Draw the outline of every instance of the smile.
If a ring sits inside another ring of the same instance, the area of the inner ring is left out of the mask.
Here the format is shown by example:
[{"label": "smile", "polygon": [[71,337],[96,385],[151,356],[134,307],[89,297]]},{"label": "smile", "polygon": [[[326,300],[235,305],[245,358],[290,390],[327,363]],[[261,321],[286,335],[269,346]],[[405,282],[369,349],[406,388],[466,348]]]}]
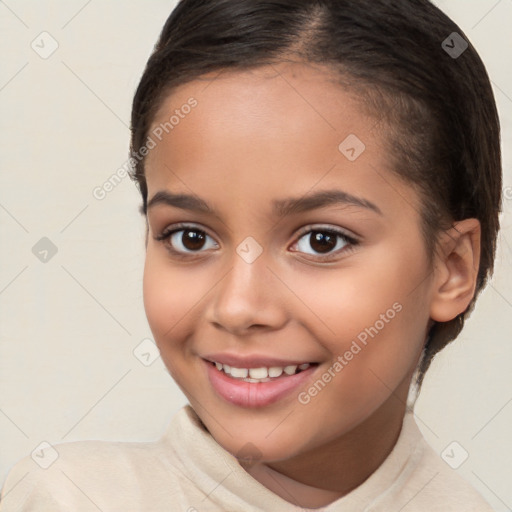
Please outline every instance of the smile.
[{"label": "smile", "polygon": [[307,385],[313,374],[317,371],[319,364],[315,362],[307,362],[293,361],[293,364],[285,364],[292,362],[266,359],[266,366],[263,360],[241,361],[234,358],[228,362],[238,362],[238,366],[218,361],[213,358],[203,359],[207,377],[212,389],[218,397],[234,406],[249,408],[258,408],[268,406],[285,398],[289,399]]},{"label": "smile", "polygon": [[283,374],[290,376],[305,370],[311,366],[311,363],[303,363],[299,365],[275,366],[268,367],[248,368],[239,368],[213,361],[212,363],[216,368],[232,378],[242,380],[246,382],[256,383],[261,382],[268,382],[275,378],[279,378]]}]

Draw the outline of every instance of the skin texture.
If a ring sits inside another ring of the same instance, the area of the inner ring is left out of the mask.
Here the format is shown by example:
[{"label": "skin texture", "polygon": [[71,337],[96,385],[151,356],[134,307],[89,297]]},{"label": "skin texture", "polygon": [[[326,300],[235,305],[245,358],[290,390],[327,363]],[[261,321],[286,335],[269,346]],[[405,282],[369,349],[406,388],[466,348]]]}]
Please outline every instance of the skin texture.
[{"label": "skin texture", "polygon": [[[210,204],[216,214],[193,212],[160,203],[148,209],[148,231],[144,277],[144,302],[148,320],[165,364],[216,441],[235,456],[246,446],[253,446],[255,460],[245,468],[254,478],[286,500],[305,507],[325,506],[358,486],[381,464],[393,447],[401,429],[409,385],[432,320],[447,321],[466,309],[474,293],[479,259],[479,222],[473,218],[462,221],[440,238],[440,250],[430,267],[420,229],[419,200],[413,189],[391,173],[383,139],[375,120],[362,114],[351,96],[333,82],[327,71],[299,63],[281,63],[249,71],[216,73],[180,86],[166,99],[154,120],[153,128],[164,122],[192,96],[198,103],[149,153],[146,164],[149,201],[159,190],[195,195]],[[256,409],[233,405],[217,395],[208,380],[202,355],[223,351],[239,355],[262,355],[320,363],[307,384],[278,402]],[[271,201],[335,188],[376,204],[382,214],[354,204],[336,204],[279,218],[272,213]],[[395,304],[401,308],[307,405],[297,400],[298,391],[305,391],[343,355],[361,332],[373,325]],[[168,251],[172,240],[155,240],[165,229],[182,221],[208,234],[202,247],[181,245],[183,231],[173,238],[175,250],[182,251],[183,258]],[[306,228],[342,230],[359,242],[355,246],[340,238],[331,252],[319,253]],[[367,147],[354,162],[349,160],[337,147],[350,134],[355,134]],[[248,264],[235,250],[250,235],[264,250],[254,262]]]}]

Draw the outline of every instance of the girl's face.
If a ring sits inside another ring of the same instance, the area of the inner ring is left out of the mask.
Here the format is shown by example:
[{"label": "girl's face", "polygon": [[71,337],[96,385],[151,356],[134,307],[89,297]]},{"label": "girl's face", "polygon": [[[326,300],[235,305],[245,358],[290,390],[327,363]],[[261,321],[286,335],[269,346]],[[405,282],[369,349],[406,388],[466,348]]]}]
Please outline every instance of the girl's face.
[{"label": "girl's face", "polygon": [[233,454],[277,462],[320,451],[367,424],[384,434],[389,423],[402,418],[410,380],[420,355],[430,316],[432,278],[420,229],[419,200],[414,190],[391,173],[390,160],[374,120],[364,116],[349,95],[325,73],[301,64],[283,64],[245,72],[225,72],[182,85],[168,97],[153,122],[146,167],[148,190],[148,237],[144,281],[144,302],[149,323],[166,366],[216,441]]}]

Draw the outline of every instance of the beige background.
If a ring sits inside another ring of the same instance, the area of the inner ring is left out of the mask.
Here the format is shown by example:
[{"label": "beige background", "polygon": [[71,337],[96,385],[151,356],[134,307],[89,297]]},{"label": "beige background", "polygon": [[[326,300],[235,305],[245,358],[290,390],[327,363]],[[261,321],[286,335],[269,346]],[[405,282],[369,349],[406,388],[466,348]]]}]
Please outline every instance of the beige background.
[{"label": "beige background", "polygon": [[[140,200],[134,184],[126,177],[100,201],[92,193],[126,162],[131,98],[150,52],[174,1],[9,0],[0,3],[1,64],[0,75],[0,240],[0,482],[15,461],[34,450],[43,441],[55,443],[82,439],[147,440],[157,438],[185,399],[166,372],[150,341],[140,342],[152,337],[143,312],[141,279],[143,267],[143,220],[138,211]],[[456,440],[470,455],[458,470],[500,511],[511,509],[512,409],[511,348],[512,282],[511,218],[512,202],[511,150],[512,146],[512,45],[512,0],[440,0],[436,3],[461,26],[481,54],[491,77],[502,121],[506,200],[494,279],[484,292],[460,339],[439,356],[431,368],[416,407],[417,421],[426,438],[439,453]],[[44,236],[51,240],[58,252],[42,263],[31,250]],[[48,57],[53,44],[59,47]]]}]

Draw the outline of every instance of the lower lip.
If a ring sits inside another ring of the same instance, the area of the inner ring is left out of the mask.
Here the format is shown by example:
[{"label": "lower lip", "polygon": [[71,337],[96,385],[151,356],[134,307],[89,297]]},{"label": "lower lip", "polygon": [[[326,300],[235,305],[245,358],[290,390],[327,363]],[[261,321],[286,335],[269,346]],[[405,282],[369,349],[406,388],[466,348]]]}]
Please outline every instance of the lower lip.
[{"label": "lower lip", "polygon": [[229,377],[223,371],[219,371],[210,361],[204,361],[207,367],[207,371],[209,380],[216,393],[224,399],[234,405],[242,407],[252,408],[263,407],[274,403],[282,399],[304,384],[316,369],[317,365],[312,366],[296,374],[288,376],[282,376],[267,382],[259,382],[255,383],[247,382]]}]

